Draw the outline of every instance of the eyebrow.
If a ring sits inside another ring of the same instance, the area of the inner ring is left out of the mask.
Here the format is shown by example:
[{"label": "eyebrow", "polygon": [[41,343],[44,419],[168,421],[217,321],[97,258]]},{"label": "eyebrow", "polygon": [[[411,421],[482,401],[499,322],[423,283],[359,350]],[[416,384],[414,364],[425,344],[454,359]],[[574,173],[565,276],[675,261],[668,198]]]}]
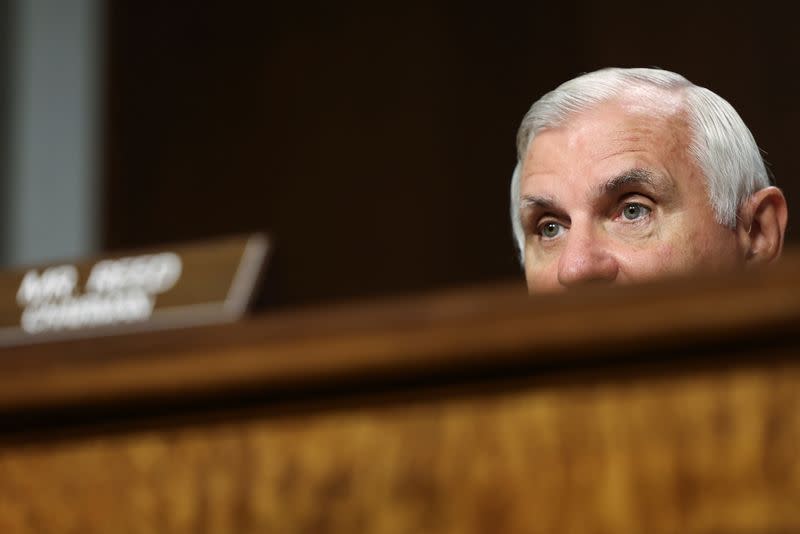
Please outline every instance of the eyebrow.
[{"label": "eyebrow", "polygon": [[[611,178],[599,186],[599,196],[612,195],[618,193],[625,188],[634,185],[645,185],[658,190],[673,187],[672,181],[660,176],[648,170],[640,168],[633,168]],[[556,201],[551,196],[529,195],[522,195],[520,202],[520,210],[528,210],[534,208],[553,211],[561,211]]]},{"label": "eyebrow", "polygon": [[566,217],[565,211],[559,205],[553,197],[536,195],[523,195],[520,200],[519,211],[519,222],[524,229],[529,226],[532,217],[538,213],[551,213]]},{"label": "eyebrow", "polygon": [[626,187],[638,185],[643,185],[661,191],[674,188],[674,183],[667,178],[642,168],[633,168],[611,178],[599,186],[599,194],[607,196],[617,194]]},{"label": "eyebrow", "polygon": [[[662,196],[662,201],[667,202],[672,197],[671,193],[675,192],[676,186],[674,181],[671,177],[642,168],[634,168],[625,171],[609,179],[598,187],[598,196],[614,196],[632,186],[647,186]],[[521,195],[519,207],[520,222],[525,225],[525,217],[533,212],[550,212],[564,215],[564,210],[552,196],[532,195]]]},{"label": "eyebrow", "polygon": [[520,203],[520,210],[528,210],[534,208],[538,208],[544,210],[558,210],[558,206],[555,200],[551,197],[535,195],[522,195]]}]

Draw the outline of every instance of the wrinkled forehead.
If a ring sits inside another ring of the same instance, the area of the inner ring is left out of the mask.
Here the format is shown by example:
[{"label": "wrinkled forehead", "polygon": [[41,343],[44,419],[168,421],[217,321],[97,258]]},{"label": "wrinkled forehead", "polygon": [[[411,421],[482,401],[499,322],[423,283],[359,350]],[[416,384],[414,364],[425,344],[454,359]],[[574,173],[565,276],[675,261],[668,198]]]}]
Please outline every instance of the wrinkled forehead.
[{"label": "wrinkled forehead", "polygon": [[611,107],[619,108],[633,116],[649,117],[654,120],[671,118],[675,122],[674,127],[688,129],[687,93],[685,88],[667,89],[644,83],[634,83],[615,91],[613,96],[601,98],[595,102],[591,96],[583,98],[576,94],[565,97],[561,104],[551,102],[548,106],[536,104],[534,108],[539,107],[538,112],[534,112],[530,125],[531,129],[518,139],[519,156],[523,159],[535,137],[546,130],[565,126],[577,119]]},{"label": "wrinkled forehead", "polygon": [[666,89],[644,84],[634,84],[625,88],[616,96],[604,103],[611,104],[617,104],[627,109],[630,113],[649,114],[661,117],[680,116],[685,115],[686,107],[686,95],[684,89]]},{"label": "wrinkled forehead", "polygon": [[601,161],[620,153],[636,152],[660,159],[685,159],[689,153],[691,138],[691,130],[683,96],[660,89],[633,87],[619,96],[602,102],[583,111],[575,112],[555,126],[541,129],[528,146],[523,161],[523,177],[538,172],[550,172],[554,170],[540,168],[572,164],[576,161],[591,162]]}]

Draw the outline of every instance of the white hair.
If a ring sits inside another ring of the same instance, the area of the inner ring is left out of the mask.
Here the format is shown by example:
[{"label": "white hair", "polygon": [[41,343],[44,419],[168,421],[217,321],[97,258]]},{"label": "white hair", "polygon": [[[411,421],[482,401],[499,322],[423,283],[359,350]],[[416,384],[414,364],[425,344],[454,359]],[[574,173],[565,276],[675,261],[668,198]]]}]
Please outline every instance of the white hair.
[{"label": "white hair", "polygon": [[631,87],[652,87],[682,94],[689,124],[691,139],[689,150],[706,178],[706,187],[717,221],[724,226],[735,228],[740,205],[756,191],[770,185],[770,178],[759,149],[751,133],[739,115],[727,101],[709,90],[695,85],[681,75],[664,70],[645,68],[624,69],[620,68],[607,68],[582,75],[564,83],[535,102],[522,120],[517,136],[517,164],[512,176],[511,191],[511,214],[513,230],[521,260],[524,265],[525,238],[519,213],[521,170],[523,160],[532,140],[542,130],[558,126],[574,114],[585,111],[620,94]]}]

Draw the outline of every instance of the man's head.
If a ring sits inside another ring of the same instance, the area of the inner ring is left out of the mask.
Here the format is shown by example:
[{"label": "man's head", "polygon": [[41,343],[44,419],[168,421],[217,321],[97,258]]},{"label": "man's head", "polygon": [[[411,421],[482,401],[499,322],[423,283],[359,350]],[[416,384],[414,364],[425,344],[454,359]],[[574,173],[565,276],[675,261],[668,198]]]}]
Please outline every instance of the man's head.
[{"label": "man's head", "polygon": [[760,152],[749,130],[728,102],[706,89],[696,86],[678,74],[654,69],[604,69],[570,80],[536,101],[524,118],[517,137],[518,159],[511,186],[512,223],[530,291],[553,289],[597,281],[624,283],[701,270],[713,271],[772,261],[780,255],[787,216],[786,203],[780,190],[772,186]]}]

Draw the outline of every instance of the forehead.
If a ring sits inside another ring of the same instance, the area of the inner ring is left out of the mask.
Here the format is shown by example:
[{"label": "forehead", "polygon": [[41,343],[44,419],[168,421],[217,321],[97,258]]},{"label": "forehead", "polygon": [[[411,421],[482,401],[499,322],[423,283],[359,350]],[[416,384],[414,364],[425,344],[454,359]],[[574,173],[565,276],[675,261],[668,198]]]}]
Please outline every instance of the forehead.
[{"label": "forehead", "polygon": [[540,192],[534,190],[551,185],[563,189],[572,185],[577,187],[595,179],[603,178],[626,167],[639,166],[663,172],[678,179],[683,173],[680,168],[693,165],[689,160],[690,131],[681,98],[675,95],[662,94],[661,99],[628,94],[624,97],[602,103],[589,110],[575,114],[559,126],[539,132],[529,146],[523,162],[521,194]]}]

